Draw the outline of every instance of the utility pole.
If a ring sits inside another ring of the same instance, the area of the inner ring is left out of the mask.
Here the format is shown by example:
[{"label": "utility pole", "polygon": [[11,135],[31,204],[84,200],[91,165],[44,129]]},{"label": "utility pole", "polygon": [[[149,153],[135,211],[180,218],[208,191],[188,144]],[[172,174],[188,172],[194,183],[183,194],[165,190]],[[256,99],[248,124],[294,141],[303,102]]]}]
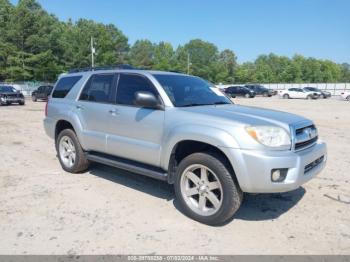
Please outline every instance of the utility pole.
[{"label": "utility pole", "polygon": [[94,56],[96,51],[94,45],[94,40],[92,36],[91,38],[91,67],[94,68]]},{"label": "utility pole", "polygon": [[190,55],[188,51],[187,58],[187,74],[190,74],[190,64],[191,66],[190,59]]}]

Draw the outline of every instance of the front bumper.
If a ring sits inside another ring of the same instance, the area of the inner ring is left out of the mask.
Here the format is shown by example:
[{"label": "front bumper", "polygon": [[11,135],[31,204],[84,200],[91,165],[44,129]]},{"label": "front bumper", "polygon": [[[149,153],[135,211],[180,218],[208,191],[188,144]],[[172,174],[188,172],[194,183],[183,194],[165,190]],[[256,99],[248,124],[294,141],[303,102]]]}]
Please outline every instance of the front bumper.
[{"label": "front bumper", "polygon": [[[236,149],[226,149],[228,152],[231,163],[234,168],[238,182],[243,192],[254,193],[270,193],[291,191],[298,188],[321,172],[325,166],[327,159],[327,150],[325,142],[319,142],[311,147],[297,152],[289,151],[260,151]],[[282,182],[272,182],[271,177],[271,171],[274,169],[284,169],[287,168],[288,170],[285,180]],[[304,169],[318,159],[322,159],[323,160],[306,173]]]},{"label": "front bumper", "polygon": [[25,101],[25,98],[23,97],[1,97],[0,100],[1,103],[21,103]]}]

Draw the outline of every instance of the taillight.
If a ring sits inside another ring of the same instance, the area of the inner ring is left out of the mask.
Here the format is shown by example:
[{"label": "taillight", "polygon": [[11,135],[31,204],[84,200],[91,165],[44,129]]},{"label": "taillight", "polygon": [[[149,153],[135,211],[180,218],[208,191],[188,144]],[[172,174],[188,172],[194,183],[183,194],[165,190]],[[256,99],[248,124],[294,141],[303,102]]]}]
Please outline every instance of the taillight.
[{"label": "taillight", "polygon": [[48,113],[48,107],[49,99],[48,97],[46,102],[45,109],[45,117],[47,117]]}]

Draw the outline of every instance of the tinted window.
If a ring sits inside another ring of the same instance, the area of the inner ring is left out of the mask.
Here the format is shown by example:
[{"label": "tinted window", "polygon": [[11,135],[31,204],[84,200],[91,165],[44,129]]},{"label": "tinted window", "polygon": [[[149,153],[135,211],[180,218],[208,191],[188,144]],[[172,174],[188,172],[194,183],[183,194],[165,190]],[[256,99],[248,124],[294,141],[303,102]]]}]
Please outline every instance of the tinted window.
[{"label": "tinted window", "polygon": [[57,84],[52,96],[54,98],[62,98],[66,97],[66,96],[72,88],[82,77],[83,76],[74,76],[70,77],[65,77],[61,78]]},{"label": "tinted window", "polygon": [[135,105],[134,101],[135,99],[135,93],[140,91],[144,91],[152,93],[154,96],[158,98],[158,93],[153,86],[149,80],[144,77],[138,75],[126,74],[121,74],[120,77],[118,84],[117,93],[117,102],[118,104],[129,105]]},{"label": "tinted window", "polygon": [[155,74],[154,76],[162,86],[172,102],[176,107],[197,106],[205,105],[224,104],[232,104],[228,98],[217,88],[208,82],[198,77],[189,76],[183,75],[177,75]]},{"label": "tinted window", "polygon": [[85,86],[81,94],[80,99],[81,100],[96,102],[105,103],[112,103],[113,101],[112,96],[113,90],[113,86],[115,75],[113,74],[102,74],[100,75],[93,75]]}]

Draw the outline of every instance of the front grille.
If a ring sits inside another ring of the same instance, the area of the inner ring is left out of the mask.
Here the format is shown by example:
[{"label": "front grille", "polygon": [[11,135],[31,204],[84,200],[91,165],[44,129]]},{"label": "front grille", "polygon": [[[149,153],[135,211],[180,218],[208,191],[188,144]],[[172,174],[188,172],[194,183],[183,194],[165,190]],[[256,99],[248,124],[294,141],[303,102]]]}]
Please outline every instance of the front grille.
[{"label": "front grille", "polygon": [[307,141],[301,142],[295,144],[295,150],[299,150],[303,148],[308,147],[308,146],[313,144],[317,142],[318,138],[317,136]]},{"label": "front grille", "polygon": [[322,156],[311,163],[305,166],[304,170],[304,174],[308,173],[309,172],[321,164],[324,160],[324,156]]},{"label": "front grille", "polygon": [[17,98],[21,96],[18,94],[6,94],[5,97],[10,98]]},{"label": "front grille", "polygon": [[317,130],[315,126],[313,125],[309,125],[304,127],[296,129],[295,132],[295,145],[294,149],[296,150],[300,150],[311,146],[317,142],[318,138]]}]

